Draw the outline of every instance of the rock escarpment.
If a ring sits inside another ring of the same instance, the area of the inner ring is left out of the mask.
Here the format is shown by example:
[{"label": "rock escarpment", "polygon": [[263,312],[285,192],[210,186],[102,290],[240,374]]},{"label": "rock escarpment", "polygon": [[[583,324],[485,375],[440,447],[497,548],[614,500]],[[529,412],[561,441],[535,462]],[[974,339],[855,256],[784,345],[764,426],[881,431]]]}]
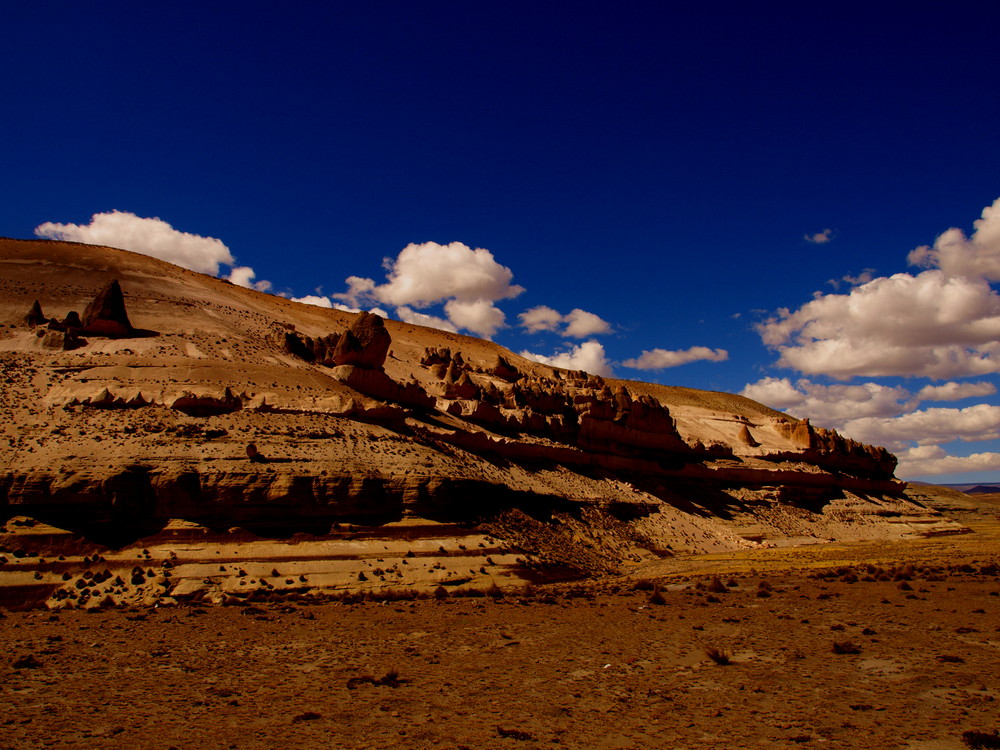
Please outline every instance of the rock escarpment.
[{"label": "rock escarpment", "polygon": [[[486,522],[525,540],[557,539],[544,552],[554,559],[585,547],[609,570],[649,555],[956,530],[956,525],[904,499],[893,456],[736,396],[608,379],[528,361],[489,342],[379,318],[301,305],[122,251],[56,243],[0,240],[6,261],[0,269],[0,375],[6,384],[0,395],[0,515],[27,515],[88,534],[125,533],[179,519],[212,527],[315,533],[334,524],[387,525],[418,517],[445,524]],[[89,299],[81,317],[71,314]]]}]

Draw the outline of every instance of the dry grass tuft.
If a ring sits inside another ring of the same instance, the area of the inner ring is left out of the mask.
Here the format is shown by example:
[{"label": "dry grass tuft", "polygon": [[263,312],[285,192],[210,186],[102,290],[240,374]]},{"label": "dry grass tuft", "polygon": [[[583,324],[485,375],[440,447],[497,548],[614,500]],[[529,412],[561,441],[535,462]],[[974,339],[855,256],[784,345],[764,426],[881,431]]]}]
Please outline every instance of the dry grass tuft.
[{"label": "dry grass tuft", "polygon": [[393,688],[397,688],[402,684],[409,681],[401,679],[397,670],[393,668],[380,678],[376,679],[369,675],[363,675],[350,678],[347,683],[347,689],[353,690],[363,685],[382,686]]},{"label": "dry grass tuft", "polygon": [[717,575],[714,575],[707,587],[707,591],[714,594],[723,593],[728,593],[728,587],[720,579]]},{"label": "dry grass tuft", "polygon": [[719,666],[724,666],[732,664],[732,658],[731,654],[723,649],[721,649],[714,647],[707,647],[703,650],[706,656]]},{"label": "dry grass tuft", "polygon": [[846,641],[838,642],[834,641],[832,645],[832,652],[836,654],[858,654],[861,652],[861,648],[851,641]]},{"label": "dry grass tuft", "polygon": [[515,729],[507,729],[497,725],[496,730],[499,737],[514,739],[524,741],[529,741],[534,739],[534,736],[528,732]]}]

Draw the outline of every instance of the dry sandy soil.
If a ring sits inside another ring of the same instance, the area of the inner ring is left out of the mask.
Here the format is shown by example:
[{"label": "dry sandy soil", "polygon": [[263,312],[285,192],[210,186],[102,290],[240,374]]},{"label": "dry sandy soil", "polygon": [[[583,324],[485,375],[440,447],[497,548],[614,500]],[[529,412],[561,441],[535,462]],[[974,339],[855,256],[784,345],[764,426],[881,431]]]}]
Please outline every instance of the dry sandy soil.
[{"label": "dry sandy soil", "polygon": [[[609,578],[584,586],[537,587],[528,594],[380,602],[141,608],[8,612],[0,624],[5,658],[0,667],[0,746],[14,748],[370,747],[515,748],[551,747],[640,748],[805,747],[962,748],[964,733],[1000,729],[1000,671],[1000,528],[993,504],[989,513],[964,513],[973,534],[906,542],[779,549],[687,558],[656,577],[657,592],[645,581]],[[713,648],[729,653],[731,664],[717,665],[705,652]],[[710,591],[716,573],[726,592]]]}]

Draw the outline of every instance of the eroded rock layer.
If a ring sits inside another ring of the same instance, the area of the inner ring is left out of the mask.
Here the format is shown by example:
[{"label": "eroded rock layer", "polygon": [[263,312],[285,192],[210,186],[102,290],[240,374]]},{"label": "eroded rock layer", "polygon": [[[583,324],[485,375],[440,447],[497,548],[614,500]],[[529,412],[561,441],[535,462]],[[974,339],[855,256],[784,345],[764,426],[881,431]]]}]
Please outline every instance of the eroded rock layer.
[{"label": "eroded rock layer", "polygon": [[176,518],[217,530],[236,526],[268,533],[323,532],[335,524],[385,525],[415,518],[446,524],[487,523],[542,559],[591,571],[613,570],[648,555],[955,530],[960,527],[904,498],[892,455],[732,395],[608,379],[528,361],[490,342],[380,318],[297,304],[124,251],[65,243],[0,240],[0,514],[29,517],[98,538],[127,540]]}]

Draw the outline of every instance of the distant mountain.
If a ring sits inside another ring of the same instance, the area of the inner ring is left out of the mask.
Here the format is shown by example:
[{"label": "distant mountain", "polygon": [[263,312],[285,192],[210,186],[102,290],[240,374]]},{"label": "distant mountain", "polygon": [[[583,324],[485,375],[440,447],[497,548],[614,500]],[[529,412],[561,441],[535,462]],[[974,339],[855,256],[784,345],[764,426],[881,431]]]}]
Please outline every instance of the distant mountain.
[{"label": "distant mountain", "polygon": [[1000,493],[1000,482],[996,483],[986,483],[952,484],[915,481],[910,481],[909,485],[931,485],[950,488],[967,494],[989,494]]}]

